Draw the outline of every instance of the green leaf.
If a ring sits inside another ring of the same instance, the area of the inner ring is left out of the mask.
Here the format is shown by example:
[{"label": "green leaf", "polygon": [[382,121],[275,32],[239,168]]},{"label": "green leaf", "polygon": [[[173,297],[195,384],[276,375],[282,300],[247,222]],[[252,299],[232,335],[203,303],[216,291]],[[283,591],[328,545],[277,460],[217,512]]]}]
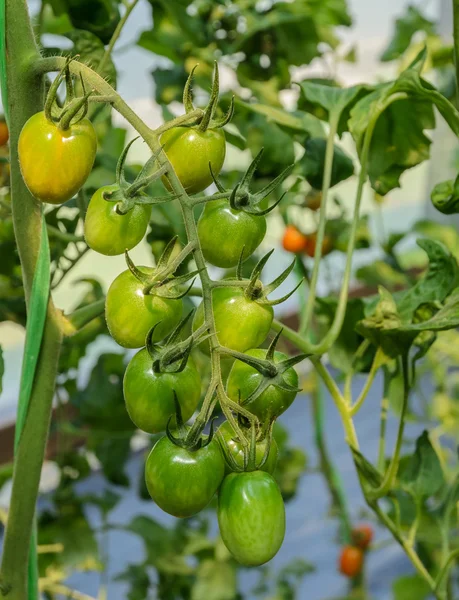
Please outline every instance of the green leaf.
[{"label": "green leaf", "polygon": [[91,494],[87,494],[81,497],[82,502],[87,504],[91,504],[98,507],[104,517],[106,517],[118,504],[121,499],[120,495],[107,488],[106,487],[101,495]]},{"label": "green leaf", "polygon": [[383,260],[377,260],[370,264],[360,267],[356,271],[356,275],[357,279],[372,288],[381,286],[390,290],[407,285],[407,280],[406,276]]},{"label": "green leaf", "polygon": [[242,107],[248,111],[258,114],[263,115],[267,120],[287,129],[296,132],[308,133],[311,137],[324,137],[325,134],[323,126],[319,120],[312,115],[305,112],[299,111],[288,112],[280,108],[275,107],[259,103],[250,103],[244,102],[240,99],[236,99],[236,105]]},{"label": "green leaf", "polygon": [[105,63],[104,69],[99,73],[98,66],[102,59],[105,53],[105,47],[101,40],[94,34],[89,31],[75,29],[65,34],[66,37],[72,41],[74,45],[72,51],[66,54],[73,56],[77,53],[79,56],[78,61],[86,64],[95,70],[113,86],[116,87],[117,76],[114,64],[110,57]]},{"label": "green leaf", "polygon": [[424,431],[416,442],[416,448],[414,453],[399,475],[399,479],[405,489],[411,493],[416,498],[420,500],[433,496],[441,490],[445,483],[444,477],[440,462],[438,457],[430,442],[428,432]]},{"label": "green leaf", "polygon": [[428,220],[420,220],[415,223],[412,228],[413,231],[426,237],[432,239],[442,242],[457,259],[459,256],[459,234],[456,227]]},{"label": "green leaf", "polygon": [[367,460],[361,452],[354,448],[351,448],[353,456],[354,461],[357,469],[364,479],[370,488],[377,488],[381,485],[382,481],[382,476],[380,472]]},{"label": "green leaf", "polygon": [[429,35],[435,33],[435,23],[424,17],[416,6],[410,5],[406,9],[405,14],[401,17],[397,18],[395,22],[395,30],[391,39],[387,46],[381,55],[380,60],[385,62],[397,59],[407,50],[411,43],[413,37],[417,32],[422,31]]},{"label": "green leaf", "polygon": [[371,91],[372,87],[365,85],[360,85],[344,88],[322,84],[307,80],[299,83],[301,91],[307,103],[313,107],[321,107],[324,111],[327,120],[330,120],[330,115],[333,114],[339,117],[338,132],[340,134],[347,130],[347,123],[350,111],[355,104]]},{"label": "green leaf", "polygon": [[392,587],[393,595],[393,600],[425,600],[430,597],[430,587],[426,581],[419,575],[408,575],[406,576],[400,577],[394,582]]},{"label": "green leaf", "polygon": [[432,302],[442,302],[451,291],[459,285],[459,268],[456,260],[442,243],[434,240],[424,239],[418,239],[417,244],[427,253],[429,260],[429,267],[427,272],[421,280],[417,282],[414,286],[405,292],[397,303],[398,310],[401,318],[404,322],[411,319],[416,309],[422,304]]},{"label": "green leaf", "polygon": [[101,463],[103,472],[108,481],[113,484],[125,487],[129,486],[130,481],[123,468],[130,457],[131,451],[130,443],[133,432],[127,437],[121,439],[111,438],[109,430],[105,434],[97,433],[88,440],[88,448],[93,450],[97,458]]},{"label": "green leaf", "polygon": [[455,214],[459,213],[459,177],[454,180],[448,180],[436,184],[431,193],[431,200],[434,207],[443,214]]},{"label": "green leaf", "polygon": [[234,600],[237,594],[237,581],[236,570],[234,564],[229,562],[222,562],[215,560],[209,559],[201,562],[198,567],[196,575],[196,581],[192,587],[191,600]]},{"label": "green leaf", "polygon": [[[305,153],[300,162],[301,167],[304,175],[309,184],[314,188],[320,190],[322,186],[325,163],[325,158],[327,142],[324,138],[308,138],[304,145]],[[334,144],[333,157],[333,162],[330,185],[332,187],[354,175],[354,165],[351,157],[338,146]]]},{"label": "green leaf", "polygon": [[[120,15],[117,0],[62,0],[58,0],[64,4],[74,27],[79,30],[84,30],[98,37],[102,44],[108,44],[120,20]],[[52,5],[56,5],[56,0],[53,0]]]},{"label": "green leaf", "polygon": [[256,156],[263,147],[263,157],[257,169],[257,175],[273,176],[277,175],[279,171],[294,163],[295,159],[293,141],[290,135],[289,135],[275,123],[271,122],[260,116],[256,115],[251,121],[246,134],[247,144],[253,156]]}]

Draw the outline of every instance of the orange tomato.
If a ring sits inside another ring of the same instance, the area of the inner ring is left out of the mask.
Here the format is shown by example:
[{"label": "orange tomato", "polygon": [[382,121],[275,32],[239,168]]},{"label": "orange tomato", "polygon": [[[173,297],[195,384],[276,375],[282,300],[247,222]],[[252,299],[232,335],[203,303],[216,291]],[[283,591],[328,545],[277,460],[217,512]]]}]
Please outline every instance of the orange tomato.
[{"label": "orange tomato", "polygon": [[[305,246],[304,251],[309,257],[314,257],[317,243],[317,233],[312,233],[306,237],[306,242]],[[333,249],[333,242],[331,237],[325,234],[322,244],[322,256],[328,255]]]},{"label": "orange tomato", "polygon": [[347,545],[342,548],[339,560],[339,569],[342,574],[348,577],[353,578],[357,577],[361,573],[364,560],[364,555],[362,549],[354,546]]},{"label": "orange tomato", "polygon": [[8,141],[9,137],[9,132],[8,127],[5,121],[0,121],[0,147],[2,147],[6,145]]},{"label": "orange tomato", "polygon": [[352,534],[352,540],[355,545],[364,550],[366,550],[370,544],[373,539],[374,532],[371,526],[363,524],[353,529]]},{"label": "orange tomato", "polygon": [[299,231],[296,227],[292,225],[288,225],[285,230],[282,242],[283,247],[286,251],[294,253],[299,253],[305,251],[306,247],[306,236]]}]

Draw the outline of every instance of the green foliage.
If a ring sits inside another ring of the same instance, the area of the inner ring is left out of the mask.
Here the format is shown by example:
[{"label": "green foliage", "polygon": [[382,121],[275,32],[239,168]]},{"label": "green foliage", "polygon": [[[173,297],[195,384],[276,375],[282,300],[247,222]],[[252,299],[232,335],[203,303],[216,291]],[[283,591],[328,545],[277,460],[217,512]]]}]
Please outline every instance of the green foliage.
[{"label": "green foliage", "polygon": [[384,62],[394,60],[401,57],[409,47],[413,37],[417,32],[421,31],[428,35],[435,33],[435,23],[424,17],[420,10],[415,5],[408,5],[404,15],[395,21],[395,26],[393,35],[387,46],[381,55],[380,60]]},{"label": "green foliage", "polygon": [[[321,189],[322,185],[325,158],[326,144],[326,140],[322,138],[311,138],[306,140],[304,144],[305,152],[301,165],[305,178],[312,187],[316,189]],[[333,162],[330,187],[334,186],[350,177],[354,174],[354,167],[352,159],[339,147],[335,145],[333,153]]]},{"label": "green foliage", "polygon": [[405,464],[399,475],[400,484],[417,500],[421,501],[429,497],[434,496],[441,490],[445,483],[442,469],[438,457],[431,444],[429,439],[428,432],[424,431],[417,441],[415,452]]}]

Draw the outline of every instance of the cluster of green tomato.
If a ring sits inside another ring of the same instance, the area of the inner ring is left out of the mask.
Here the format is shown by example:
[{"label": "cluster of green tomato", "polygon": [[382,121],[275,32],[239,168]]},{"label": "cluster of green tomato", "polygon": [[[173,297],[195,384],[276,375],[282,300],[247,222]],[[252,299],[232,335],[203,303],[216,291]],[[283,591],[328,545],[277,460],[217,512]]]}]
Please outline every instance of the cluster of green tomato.
[{"label": "cluster of green tomato", "polygon": [[[222,538],[236,559],[247,565],[261,564],[271,559],[279,549],[285,533],[285,510],[279,489],[272,475],[277,462],[277,445],[270,435],[252,437],[251,457],[256,454],[255,466],[247,472],[247,445],[237,435],[229,422],[224,422],[215,436],[205,437],[193,448],[178,445],[168,436],[162,437],[153,448],[146,462],[146,483],[151,496],[162,509],[177,517],[190,517],[205,508],[218,491],[218,517]],[[194,414],[201,397],[201,377],[191,356],[181,368],[155,369],[150,346],[146,347],[147,334],[154,345],[162,341],[180,326],[183,310],[182,297],[173,293],[175,284],[173,276],[161,281],[159,268],[132,267],[119,274],[109,288],[106,299],[106,320],[111,335],[123,348],[140,349],[127,366],[123,384],[126,406],[133,423],[146,433],[155,434],[178,425],[177,402],[185,422]],[[97,138],[91,122],[75,110],[75,119],[63,123],[44,112],[33,115],[24,126],[19,139],[19,157],[23,179],[34,197],[46,203],[59,204],[71,199],[80,189],[91,171],[96,156]],[[263,300],[262,285],[249,294],[242,286],[214,288],[212,297],[215,328],[220,346],[264,360],[268,351],[259,348],[269,333],[273,318],[273,307]],[[198,233],[202,252],[207,262],[220,267],[233,267],[253,253],[266,234],[265,216],[233,208],[227,198],[207,202],[198,223]],[[86,241],[91,248],[105,255],[116,255],[134,247],[145,235],[151,212],[150,204],[134,201],[145,195],[141,188],[126,212],[119,211],[120,186],[118,182],[97,190],[89,202],[84,227]],[[222,129],[188,126],[169,129],[162,135],[161,143],[176,174],[188,194],[197,194],[209,186],[222,167],[225,155],[225,137]],[[291,366],[282,375],[289,389],[270,385],[245,407],[263,424],[278,417],[294,400],[299,379]],[[244,403],[260,386],[263,376],[249,364],[235,359],[226,383],[226,394],[233,402]],[[195,313],[192,329],[197,332],[205,322],[203,303]],[[271,356],[275,363],[286,359],[286,355],[276,352]],[[201,350],[209,354],[209,340],[200,341]],[[168,180],[163,178],[166,188],[171,189]]]}]

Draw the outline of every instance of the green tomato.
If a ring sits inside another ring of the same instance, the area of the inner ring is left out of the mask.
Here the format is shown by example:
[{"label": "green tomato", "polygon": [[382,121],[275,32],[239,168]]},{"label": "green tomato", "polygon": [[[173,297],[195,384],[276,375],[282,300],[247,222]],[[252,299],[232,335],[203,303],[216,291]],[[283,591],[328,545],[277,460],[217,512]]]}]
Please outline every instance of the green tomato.
[{"label": "green tomato", "polygon": [[[107,325],[110,333],[117,343],[126,348],[139,348],[145,345],[146,335],[151,328],[157,324],[152,341],[156,342],[161,340],[170,333],[178,324],[182,316],[182,301],[144,293],[144,285],[132,274],[130,270],[126,270],[116,277],[109,289],[107,294],[105,312]],[[144,267],[137,267],[147,275],[154,272],[154,268]]]},{"label": "green tomato", "polygon": [[125,372],[123,383],[124,396],[127,410],[132,421],[140,429],[150,434],[154,434],[165,430],[170,417],[173,417],[171,425],[176,426],[175,413],[174,390],[180,405],[183,420],[187,421],[193,414],[196,409],[200,399],[201,387],[201,377],[191,357],[187,361],[185,368],[179,372],[155,372],[152,365],[153,360],[145,347],[137,353],[131,360]]},{"label": "green tomato", "polygon": [[87,244],[94,250],[102,254],[110,256],[122,254],[125,250],[129,250],[136,246],[144,237],[149,221],[152,207],[148,205],[137,205],[124,215],[120,215],[116,210],[117,203],[104,200],[104,194],[118,190],[118,186],[114,184],[102,187],[95,192],[90,201],[84,223],[84,233]]},{"label": "green tomato", "polygon": [[147,458],[145,469],[146,484],[151,497],[162,510],[176,517],[182,518],[189,517],[203,510],[210,502],[221,484],[224,474],[224,460],[218,442],[214,439],[206,446],[195,451],[191,451],[177,446],[166,437],[162,437],[156,444]]},{"label": "green tomato", "polygon": [[[213,182],[209,167],[209,162],[216,177],[219,174],[224,162],[226,151],[226,144],[224,132],[220,129],[208,129],[204,132],[199,130],[199,127],[174,127],[164,132],[161,137],[161,143],[172,166],[182,185],[188,194],[195,194],[204,190]],[[162,179],[166,187],[170,190],[170,186],[165,175]]]},{"label": "green tomato", "polygon": [[[237,351],[244,352],[263,343],[269,333],[273,319],[274,313],[271,306],[258,303],[254,300],[245,297],[243,289],[228,287],[215,288],[212,294],[212,301],[215,324],[218,340],[221,345]],[[196,311],[193,323],[193,330],[198,329],[204,322],[204,307],[202,301]],[[205,341],[199,347],[205,352],[209,353],[209,342]]]},{"label": "green tomato", "polygon": [[222,538],[227,548],[238,562],[246,566],[259,566],[269,561],[276,555],[282,544],[285,534],[285,509],[283,500],[277,484],[271,475],[262,471],[233,473],[225,477],[219,492],[218,507],[218,521]]},{"label": "green tomato", "polygon": [[[239,466],[243,468],[244,464],[244,450],[243,446],[235,433],[233,428],[229,422],[225,421],[219,428],[217,432],[222,436],[229,453]],[[270,449],[267,460],[260,470],[273,474],[277,463],[278,455],[278,447],[276,441],[272,438]],[[263,459],[266,451],[267,441],[266,439],[256,444],[256,464],[259,465]],[[233,470],[225,459],[225,473],[230,474]]]},{"label": "green tomato", "polygon": [[209,263],[222,268],[229,268],[237,265],[243,250],[243,260],[247,259],[261,243],[266,233],[266,217],[246,213],[242,210],[233,210],[227,200],[217,200],[206,203],[205,207],[198,222],[198,233],[201,247],[204,257]]},{"label": "green tomato", "polygon": [[[271,384],[259,397],[249,403],[244,405],[246,409],[258,417],[261,422],[277,417],[283,413],[293,402],[297,393],[283,390]],[[235,360],[228,377],[227,384],[227,392],[229,397],[236,402],[246,400],[257,388],[263,377],[256,369],[241,361]],[[298,387],[298,376],[294,368],[292,367],[283,373],[283,377],[287,383],[294,387]],[[245,353],[261,360],[265,358],[267,351],[262,349],[251,349]],[[276,363],[289,357],[280,352],[275,352],[274,357]]]},{"label": "green tomato", "polygon": [[97,137],[92,123],[86,118],[64,130],[60,129],[56,124],[48,120],[43,111],[31,116],[23,127],[18,140],[18,149],[20,166],[23,179],[32,195],[43,202],[54,204],[62,204],[74,196],[84,184],[92,169],[96,154],[97,146]]}]

